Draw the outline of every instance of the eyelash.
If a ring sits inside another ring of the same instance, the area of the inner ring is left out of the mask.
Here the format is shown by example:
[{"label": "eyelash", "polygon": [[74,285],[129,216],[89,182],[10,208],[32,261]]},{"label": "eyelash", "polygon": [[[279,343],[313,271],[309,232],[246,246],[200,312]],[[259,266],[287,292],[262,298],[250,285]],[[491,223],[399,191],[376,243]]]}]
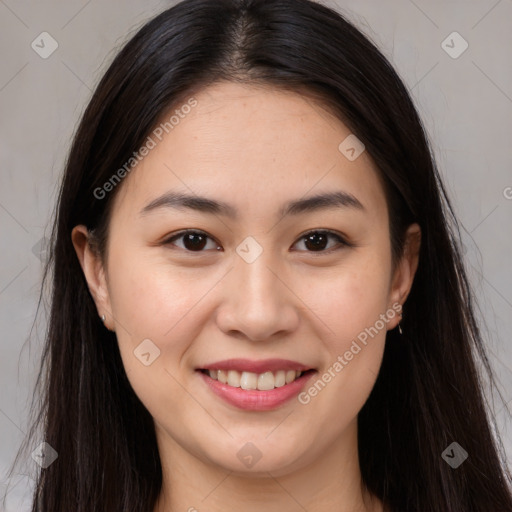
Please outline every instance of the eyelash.
[{"label": "eyelash", "polygon": [[[341,235],[334,231],[326,229],[318,229],[314,230],[311,230],[300,235],[296,242],[293,245],[304,240],[309,234],[318,234],[329,235],[337,239],[339,245],[325,250],[315,251],[298,251],[301,252],[308,252],[314,255],[321,255],[330,254],[345,247],[353,247],[353,245],[347,242]],[[174,234],[162,242],[162,245],[173,245],[172,242],[177,239],[181,238],[185,235],[190,234],[196,234],[205,236],[210,239],[216,241],[206,233],[202,231],[189,229],[190,230],[184,230]],[[179,247],[176,248],[189,253],[199,253],[206,252],[203,250],[197,251],[193,251]]]}]

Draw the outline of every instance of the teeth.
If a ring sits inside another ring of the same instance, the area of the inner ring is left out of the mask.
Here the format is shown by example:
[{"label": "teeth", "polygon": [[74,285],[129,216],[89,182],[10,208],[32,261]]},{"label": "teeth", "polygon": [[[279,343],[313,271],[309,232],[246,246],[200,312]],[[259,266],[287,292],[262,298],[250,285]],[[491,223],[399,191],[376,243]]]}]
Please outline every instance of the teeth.
[{"label": "teeth", "polygon": [[240,387],[241,375],[239,372],[233,370],[229,370],[227,374],[227,383],[231,386],[236,387]]},{"label": "teeth", "polygon": [[293,370],[280,370],[274,373],[269,371],[261,374],[257,374],[252,372],[241,372],[234,370],[224,371],[226,370],[208,370],[208,373],[211,378],[217,380],[222,383],[227,384],[233,387],[239,387],[246,390],[271,390],[277,387],[281,387],[292,382],[304,372]]},{"label": "teeth", "polygon": [[247,372],[243,372],[241,375],[240,380],[240,386],[242,389],[249,390],[253,390],[258,388],[259,382],[258,375],[251,373]]},{"label": "teeth", "polygon": [[[262,390],[269,390],[274,389],[275,385],[275,378],[273,373],[269,371],[264,373],[257,376],[257,389]],[[251,375],[256,375],[254,374],[248,374]]]},{"label": "teeth", "polygon": [[277,387],[281,387],[286,384],[286,372],[281,370],[282,371],[277,371],[274,377],[274,386]]},{"label": "teeth", "polygon": [[296,372],[293,370],[288,370],[286,373],[286,378],[285,376],[286,384],[288,384],[296,379]]},{"label": "teeth", "polygon": [[[210,373],[210,377],[215,378],[220,382],[226,384],[228,383],[228,379],[227,372],[223,370],[218,370],[218,374],[217,376],[212,376]],[[217,371],[213,370],[214,374],[217,373]]]}]

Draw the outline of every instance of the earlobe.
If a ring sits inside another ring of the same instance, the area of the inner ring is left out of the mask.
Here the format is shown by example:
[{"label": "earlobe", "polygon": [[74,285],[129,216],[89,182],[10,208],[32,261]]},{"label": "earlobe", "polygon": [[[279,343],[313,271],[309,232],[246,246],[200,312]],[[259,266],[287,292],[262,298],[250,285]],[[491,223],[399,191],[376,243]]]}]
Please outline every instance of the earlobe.
[{"label": "earlobe", "polygon": [[72,242],[74,247],[91,294],[95,302],[100,318],[105,315],[106,319],[103,321],[107,327],[107,317],[111,315],[111,308],[105,272],[103,266],[100,256],[92,247],[90,241],[90,234],[86,226],[82,225],[74,226],[71,234]]}]

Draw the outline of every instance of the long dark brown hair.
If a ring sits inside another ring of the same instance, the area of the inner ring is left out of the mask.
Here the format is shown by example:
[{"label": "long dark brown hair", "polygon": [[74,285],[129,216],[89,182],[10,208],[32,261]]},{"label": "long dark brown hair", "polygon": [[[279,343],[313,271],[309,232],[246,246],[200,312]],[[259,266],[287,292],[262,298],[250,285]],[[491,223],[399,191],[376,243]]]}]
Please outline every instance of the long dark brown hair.
[{"label": "long dark brown hair", "polygon": [[[358,418],[360,464],[364,485],[394,512],[512,512],[511,480],[496,423],[484,392],[486,380],[497,389],[475,316],[474,298],[463,265],[458,224],[438,172],[425,133],[407,89],[385,57],[361,32],[334,10],[308,0],[184,0],[151,20],[121,49],[96,88],[75,134],[63,176],[44,279],[51,279],[51,307],[37,389],[41,392],[32,433],[38,426],[59,457],[51,466],[38,472],[32,512],[152,512],[163,481],[152,417],[133,391],[126,376],[114,334],[102,325],[71,241],[71,229],[81,223],[96,232],[100,254],[104,255],[112,202],[122,183],[101,200],[94,193],[139,149],[165,112],[188,96],[220,80],[270,86],[315,97],[340,118],[363,143],[380,171],[388,203],[393,262],[401,256],[406,228],[415,221],[423,230],[419,264],[411,292],[403,310],[402,337],[395,330],[388,332],[382,366],[374,387]],[[455,441],[468,453],[468,458],[455,470],[441,455]]]}]

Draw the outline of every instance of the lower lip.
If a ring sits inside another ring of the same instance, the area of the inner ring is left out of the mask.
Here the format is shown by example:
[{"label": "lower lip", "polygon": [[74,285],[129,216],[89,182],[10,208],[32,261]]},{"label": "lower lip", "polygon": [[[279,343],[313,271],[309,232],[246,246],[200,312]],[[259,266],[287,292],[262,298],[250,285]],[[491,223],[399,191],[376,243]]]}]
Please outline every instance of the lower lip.
[{"label": "lower lip", "polygon": [[198,370],[197,371],[203,380],[215,394],[230,404],[240,409],[256,411],[265,411],[274,409],[284,404],[300,393],[306,383],[316,372],[308,372],[302,375],[291,383],[271,390],[246,390],[224,384],[217,380],[213,379],[208,375]]}]

